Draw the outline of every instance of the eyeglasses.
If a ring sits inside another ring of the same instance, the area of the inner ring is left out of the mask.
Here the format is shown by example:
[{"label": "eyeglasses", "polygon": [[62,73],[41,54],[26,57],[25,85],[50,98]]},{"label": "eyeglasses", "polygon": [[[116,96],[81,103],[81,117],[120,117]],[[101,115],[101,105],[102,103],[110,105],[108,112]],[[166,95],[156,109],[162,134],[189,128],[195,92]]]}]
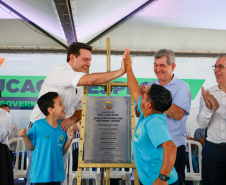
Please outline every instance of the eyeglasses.
[{"label": "eyeglasses", "polygon": [[224,66],[220,64],[221,65],[216,65],[212,66],[212,68],[214,71],[217,67],[218,69],[219,70],[223,70],[226,66]]}]

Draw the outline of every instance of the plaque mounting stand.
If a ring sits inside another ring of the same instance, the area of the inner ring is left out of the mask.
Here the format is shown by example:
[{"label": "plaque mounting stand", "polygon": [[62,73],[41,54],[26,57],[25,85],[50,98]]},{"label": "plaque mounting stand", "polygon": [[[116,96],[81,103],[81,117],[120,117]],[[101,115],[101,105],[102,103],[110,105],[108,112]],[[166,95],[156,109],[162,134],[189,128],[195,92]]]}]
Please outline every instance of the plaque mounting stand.
[{"label": "plaque mounting stand", "polygon": [[[104,177],[104,168],[106,168],[106,185],[110,185],[110,168],[133,168],[134,170],[134,184],[137,185],[139,184],[139,181],[137,171],[133,160],[131,164],[117,163],[85,163],[83,159],[83,155],[84,153],[83,149],[84,147],[85,127],[86,107],[86,99],[88,92],[88,86],[84,86],[83,101],[82,114],[81,125],[81,129],[79,147],[78,167],[77,172],[77,185],[81,185],[82,168],[90,167],[95,168],[101,168],[101,185],[103,185]],[[97,86],[104,86],[107,93],[107,96],[110,96],[113,87],[128,87],[127,83],[121,83],[110,82],[103,84]],[[134,104],[134,100],[130,93],[131,99],[131,112],[132,120],[131,118],[132,137],[133,137],[135,129],[135,119]],[[107,38],[107,72],[110,72],[110,38]]]}]

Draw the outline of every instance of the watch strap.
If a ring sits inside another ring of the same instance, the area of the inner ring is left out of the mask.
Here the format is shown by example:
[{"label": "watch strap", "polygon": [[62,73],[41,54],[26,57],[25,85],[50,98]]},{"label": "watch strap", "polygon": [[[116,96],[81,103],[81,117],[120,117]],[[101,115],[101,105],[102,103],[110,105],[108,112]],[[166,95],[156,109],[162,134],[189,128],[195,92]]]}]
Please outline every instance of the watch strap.
[{"label": "watch strap", "polygon": [[162,181],[167,181],[171,178],[163,174],[159,174],[159,179]]}]

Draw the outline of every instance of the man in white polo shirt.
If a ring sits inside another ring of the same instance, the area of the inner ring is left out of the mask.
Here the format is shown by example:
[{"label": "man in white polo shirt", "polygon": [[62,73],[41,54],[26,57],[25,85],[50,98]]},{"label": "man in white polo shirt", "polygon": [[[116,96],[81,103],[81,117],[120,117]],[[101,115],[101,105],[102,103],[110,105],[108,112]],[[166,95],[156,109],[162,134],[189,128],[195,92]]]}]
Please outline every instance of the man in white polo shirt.
[{"label": "man in white polo shirt", "polygon": [[[73,128],[76,132],[76,128],[80,125],[76,123],[81,119],[82,108],[83,86],[88,85],[92,85],[105,83],[113,80],[125,74],[125,68],[123,62],[120,70],[104,73],[100,73],[86,74],[91,64],[91,55],[92,47],[83,43],[76,42],[78,43],[73,43],[69,46],[67,54],[67,63],[63,65],[56,67],[49,73],[44,81],[39,94],[39,97],[48,92],[57,92],[62,100],[65,106],[65,118],[61,125],[64,130],[69,129],[73,124]],[[29,127],[32,127],[32,124],[37,120],[45,117],[42,113],[36,104],[30,116],[30,122]],[[30,172],[31,160],[32,152],[28,152],[29,162],[29,166],[27,170],[27,185],[30,185]],[[64,156],[65,160],[67,160],[67,156]]]}]

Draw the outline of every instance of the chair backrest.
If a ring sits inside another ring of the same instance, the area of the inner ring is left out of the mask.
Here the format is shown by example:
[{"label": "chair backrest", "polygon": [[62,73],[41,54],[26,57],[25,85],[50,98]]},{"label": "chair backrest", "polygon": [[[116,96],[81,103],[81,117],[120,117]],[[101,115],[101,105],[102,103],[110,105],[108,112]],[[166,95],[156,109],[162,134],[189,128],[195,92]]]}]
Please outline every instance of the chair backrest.
[{"label": "chair backrest", "polygon": [[[74,139],[73,139],[71,144],[69,148],[69,157],[70,155],[69,160],[69,173],[73,172],[73,150],[76,146],[77,149],[79,144],[80,138],[76,138]],[[92,172],[93,171],[92,168],[83,168],[83,171],[88,171]],[[100,168],[97,168],[96,171],[98,173],[100,173]]]},{"label": "chair backrest", "polygon": [[[24,170],[25,155],[25,148],[26,148],[24,143],[22,137],[19,137],[11,139],[8,141],[8,145],[9,147],[11,143],[16,142],[16,151],[15,149],[16,154],[16,158],[15,162],[14,171],[23,170]],[[19,165],[20,159],[20,152],[22,152],[21,159],[21,165],[20,165]],[[20,170],[19,167],[19,166],[20,166]]]},{"label": "chair backrest", "polygon": [[[120,172],[126,172],[125,168],[110,168],[110,171],[114,171],[118,172],[122,171]],[[129,168],[129,172],[128,170],[126,171],[132,174],[132,168]]]},{"label": "chair backrest", "polygon": [[78,146],[80,139],[81,138],[77,138],[73,139],[71,144],[68,150],[69,150],[69,172],[70,174],[73,170],[72,171],[73,167],[73,149],[74,145],[77,145]]},{"label": "chair backrest", "polygon": [[[202,164],[201,165],[202,157],[202,147],[201,143],[198,142],[193,140],[187,140],[186,143],[188,150],[189,156],[189,160],[190,172],[187,171],[187,165],[185,168],[185,179],[188,180],[201,180]],[[198,171],[196,174],[193,169],[192,158],[192,145],[194,145],[198,147],[197,155],[198,159]]]}]

